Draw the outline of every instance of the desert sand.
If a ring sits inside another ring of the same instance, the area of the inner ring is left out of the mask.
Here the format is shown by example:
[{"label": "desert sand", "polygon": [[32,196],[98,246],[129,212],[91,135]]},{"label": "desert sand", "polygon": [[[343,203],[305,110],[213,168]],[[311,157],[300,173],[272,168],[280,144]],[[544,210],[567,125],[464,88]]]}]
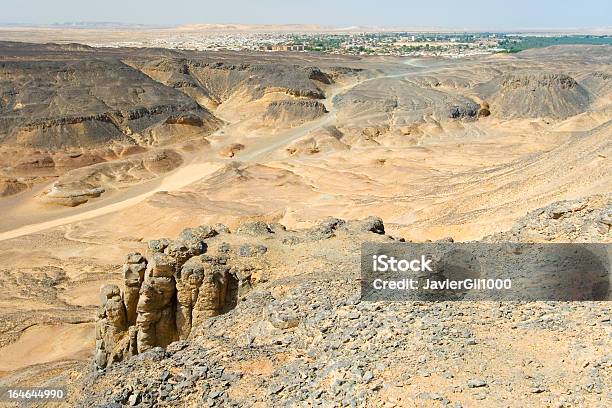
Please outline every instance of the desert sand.
[{"label": "desert sand", "polygon": [[[177,236],[184,228],[223,223],[233,230],[248,220],[281,224],[290,230],[314,227],[328,216],[351,220],[381,216],[387,234],[418,242],[452,237],[456,241],[471,241],[507,231],[530,212],[560,201],[612,193],[612,64],[610,47],[571,46],[456,60],[292,54],[280,55],[231,52],[205,53],[172,50],[104,49],[0,43],[0,153],[0,263],[1,311],[0,316],[0,385],[27,383],[26,377],[60,382],[72,377],[82,380],[91,367],[99,286],[122,282],[121,265],[130,251],[147,252],[147,240]],[[514,350],[510,366],[499,356],[496,375],[511,380],[510,367],[535,358],[551,373],[561,369],[550,349],[564,350],[569,359],[578,342],[602,360],[611,329],[599,320],[610,308],[605,304],[566,310],[574,334],[561,340],[551,332],[539,331],[542,342],[466,324],[490,351]],[[358,246],[354,241],[369,238],[347,236],[328,250],[305,247],[303,268],[293,264],[286,277],[319,272],[319,258],[336,250],[348,254],[338,262],[349,269]],[[406,389],[385,388],[375,401],[405,401],[398,406],[414,406],[404,398],[432,388],[439,376],[420,376]],[[590,313],[598,316],[596,342],[588,339],[579,320]],[[470,395],[468,406],[499,406],[513,394],[506,389],[492,404]],[[267,356],[249,361],[264,373],[283,365]],[[580,364],[593,360],[586,351],[579,362],[572,363],[569,376],[580,375]],[[606,392],[575,402],[604,403]],[[33,86],[42,81],[49,92],[41,97]],[[525,393],[524,404],[533,403],[540,392]],[[612,240],[609,229],[598,238],[605,243]],[[551,387],[563,395],[561,378]],[[426,318],[415,311],[418,324],[426,324]],[[231,330],[231,317],[218,330]],[[398,366],[382,375],[389,380]],[[596,208],[605,213],[608,201]],[[476,371],[477,360],[467,368]]]}]

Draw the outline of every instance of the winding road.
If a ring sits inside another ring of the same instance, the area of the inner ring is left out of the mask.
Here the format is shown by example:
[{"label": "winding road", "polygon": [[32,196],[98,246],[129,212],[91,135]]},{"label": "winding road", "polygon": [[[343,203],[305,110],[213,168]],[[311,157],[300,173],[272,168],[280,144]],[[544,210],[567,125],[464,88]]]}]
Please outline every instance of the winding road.
[{"label": "winding road", "polygon": [[18,226],[8,230],[0,232],[0,241],[11,239],[26,235],[40,232],[52,228],[101,216],[128,208],[145,200],[157,192],[178,190],[206,177],[223,167],[228,161],[235,160],[250,162],[261,161],[276,150],[318,129],[335,123],[337,109],[334,105],[334,98],[366,82],[387,78],[396,78],[403,77],[413,74],[421,74],[431,69],[421,65],[417,65],[408,60],[404,64],[417,69],[397,74],[391,74],[365,78],[341,87],[331,88],[328,97],[322,101],[329,112],[321,117],[302,125],[276,134],[272,140],[266,138],[262,147],[257,144],[250,145],[240,153],[239,157],[230,159],[217,159],[211,160],[209,156],[205,162],[199,161],[195,158],[155,181],[146,183],[147,187],[144,191],[138,185],[131,188],[126,192],[77,207],[71,210],[69,214],[65,212],[48,214],[48,219]]}]

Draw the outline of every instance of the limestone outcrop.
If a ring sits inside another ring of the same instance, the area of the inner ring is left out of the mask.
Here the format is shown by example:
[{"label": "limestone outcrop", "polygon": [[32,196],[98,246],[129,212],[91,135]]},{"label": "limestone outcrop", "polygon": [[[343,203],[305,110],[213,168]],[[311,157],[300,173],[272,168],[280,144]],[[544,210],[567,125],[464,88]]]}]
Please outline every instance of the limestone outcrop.
[{"label": "limestone outcrop", "polygon": [[[96,340],[95,368],[100,370],[129,357],[159,348],[172,349],[171,343],[187,340],[206,329],[208,319],[231,311],[243,300],[247,298],[254,283],[268,281],[270,271],[286,268],[286,251],[293,251],[295,247],[338,237],[350,241],[360,237],[371,239],[393,240],[386,235],[382,219],[373,216],[361,220],[347,221],[336,218],[327,218],[310,228],[299,230],[290,230],[278,223],[269,223],[259,220],[247,221],[238,226],[233,233],[223,224],[184,229],[176,240],[163,238],[149,241],[145,255],[135,252],[128,254],[122,270],[124,282],[122,291],[117,285],[104,285],[100,292],[101,306],[96,327]],[[275,328],[291,328],[298,324],[299,320],[292,305],[288,304],[268,312],[268,319]]]},{"label": "limestone outcrop", "polygon": [[206,254],[208,248],[204,240],[230,230],[222,224],[214,227],[205,226],[185,229],[177,240],[150,240],[146,257],[139,253],[130,253],[123,267],[124,290],[115,285],[104,285],[100,291],[101,306],[96,327],[96,343],[95,366],[100,369],[127,357],[141,353],[156,347],[164,347],[177,340],[187,338],[193,327],[207,318],[215,316],[232,308],[238,293],[238,286],[247,287],[250,275],[237,266],[232,266],[225,246],[215,255]]},{"label": "limestone outcrop", "polygon": [[125,306],[121,294],[119,287],[115,285],[104,285],[100,291],[100,297],[101,305],[96,326],[96,343],[95,364],[99,367],[104,367],[114,361],[120,361],[124,357],[120,346],[123,342],[127,327]]}]

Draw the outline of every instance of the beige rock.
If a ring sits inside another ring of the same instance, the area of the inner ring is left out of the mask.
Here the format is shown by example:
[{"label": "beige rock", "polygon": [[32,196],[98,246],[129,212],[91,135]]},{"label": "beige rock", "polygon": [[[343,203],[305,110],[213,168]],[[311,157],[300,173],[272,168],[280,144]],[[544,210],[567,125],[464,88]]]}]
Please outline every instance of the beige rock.
[{"label": "beige rock", "polygon": [[180,339],[184,339],[188,337],[191,331],[192,323],[192,310],[198,299],[199,291],[205,272],[204,266],[199,257],[195,257],[187,261],[182,268],[176,283],[177,295],[176,324]]},{"label": "beige rock", "polygon": [[[138,328],[137,339],[138,353],[142,352],[157,346],[165,346],[178,338],[173,310],[174,310],[173,298],[175,293],[175,282],[173,277],[147,275],[146,279],[141,288],[137,309],[137,313],[136,324]],[[159,262],[157,266],[153,266],[150,272],[157,274],[167,273],[167,269],[170,264]]]},{"label": "beige rock", "polygon": [[115,285],[104,285],[100,290],[100,296],[102,303],[99,312],[99,319],[96,324],[96,343],[95,364],[100,368],[104,368],[108,364],[114,361],[118,361],[122,359],[124,353],[121,345],[126,333],[127,326],[125,306],[121,297],[120,289]]},{"label": "beige rock", "polygon": [[204,266],[204,273],[196,302],[193,308],[192,317],[192,328],[209,317],[215,316],[221,313],[224,309],[228,297],[228,293],[231,289],[229,284],[230,280],[230,269],[227,265],[219,264],[215,258],[210,258],[203,260]]},{"label": "beige rock", "polygon": [[143,281],[147,263],[145,258],[140,253],[130,253],[127,262],[123,267],[124,281],[124,300],[126,311],[127,324],[131,326],[135,324],[136,320],[137,308],[140,288]]}]

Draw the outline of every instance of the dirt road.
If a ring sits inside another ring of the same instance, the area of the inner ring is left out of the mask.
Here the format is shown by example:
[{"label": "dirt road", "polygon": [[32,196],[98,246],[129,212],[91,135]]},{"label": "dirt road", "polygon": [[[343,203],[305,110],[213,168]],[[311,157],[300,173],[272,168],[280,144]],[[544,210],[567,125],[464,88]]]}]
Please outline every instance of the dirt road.
[{"label": "dirt road", "polygon": [[[93,208],[86,206],[76,208],[68,215],[64,212],[60,214],[49,214],[49,220],[22,225],[0,233],[0,241],[35,233],[56,227],[97,217],[125,209],[141,202],[157,192],[178,190],[211,174],[222,166],[228,159],[203,162],[190,162],[180,167],[171,173],[159,179],[157,183],[150,183],[151,188],[144,190],[136,188],[132,189],[126,194],[122,194],[120,202],[109,198],[106,204]],[[236,158],[230,160],[236,160],[252,162],[264,160],[271,153],[319,128],[331,125],[336,121],[336,108],[334,104],[334,98],[363,83],[386,78],[395,78],[407,76],[413,74],[421,74],[429,70],[424,67],[406,64],[417,69],[397,74],[391,74],[362,79],[346,85],[331,89],[326,99],[322,100],[329,112],[321,117],[305,124],[279,133],[272,140],[268,139],[259,144],[249,146]]]}]

